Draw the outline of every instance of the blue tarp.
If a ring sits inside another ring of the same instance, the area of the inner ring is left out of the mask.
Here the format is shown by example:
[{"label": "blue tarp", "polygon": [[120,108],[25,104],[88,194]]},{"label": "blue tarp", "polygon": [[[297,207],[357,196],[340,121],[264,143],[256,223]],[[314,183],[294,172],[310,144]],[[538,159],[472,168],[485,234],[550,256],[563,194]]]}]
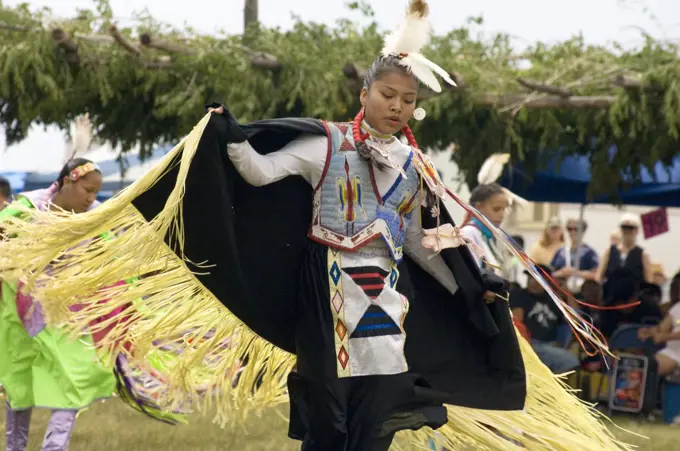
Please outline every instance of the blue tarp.
[{"label": "blue tarp", "polygon": [[[673,165],[669,167],[659,162],[655,166],[653,171],[642,168],[638,182],[633,183],[633,178],[629,172],[622,172],[622,181],[632,183],[631,188],[619,190],[617,197],[605,196],[589,198],[588,190],[591,179],[591,165],[588,156],[569,156],[562,159],[555,158],[546,165],[544,169],[532,175],[525,172],[520,164],[508,164],[499,183],[528,201],[539,202],[586,204],[591,203],[603,204],[618,203],[626,205],[657,206],[662,207],[680,207],[680,156],[675,159]],[[612,148],[610,155],[616,151]]]},{"label": "blue tarp", "polygon": [[5,173],[0,173],[0,177],[1,176],[8,180],[13,191],[14,192],[19,192],[24,191],[25,181],[28,175],[28,172],[3,172]]}]

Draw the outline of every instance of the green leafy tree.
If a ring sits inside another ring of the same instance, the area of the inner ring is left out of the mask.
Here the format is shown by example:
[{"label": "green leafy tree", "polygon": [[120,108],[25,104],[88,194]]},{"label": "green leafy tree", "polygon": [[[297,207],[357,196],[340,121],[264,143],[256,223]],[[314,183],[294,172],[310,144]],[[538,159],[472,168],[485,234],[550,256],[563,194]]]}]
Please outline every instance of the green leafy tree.
[{"label": "green leafy tree", "polygon": [[[244,36],[209,36],[159,23],[146,13],[140,14],[135,28],[116,28],[108,1],[99,0],[93,10],[84,10],[69,20],[54,19],[48,9],[35,10],[23,5],[13,8],[0,5],[0,119],[10,144],[22,140],[31,124],[56,124],[65,130],[77,115],[89,112],[97,137],[128,150],[138,144],[145,155],[158,143],[174,142],[190,131],[202,114],[205,101],[224,101],[241,121],[290,115],[348,121],[357,110],[362,73],[381,49],[383,32],[372,19],[373,11],[365,1],[349,3],[349,8],[369,19],[367,26],[345,18],[330,26],[297,20],[290,31],[267,28],[251,19]],[[619,186],[621,169],[629,167],[635,176],[641,164],[649,166],[659,161],[670,162],[680,149],[680,68],[677,45],[646,37],[640,49],[629,50],[615,44],[610,48],[585,44],[582,35],[551,46],[540,42],[517,54],[507,34],[484,34],[482,18],[472,18],[462,27],[434,37],[424,53],[450,71],[460,86],[437,95],[424,89],[420,103],[429,116],[413,126],[422,146],[442,150],[454,142],[456,151],[452,156],[473,186],[478,168],[489,155],[499,152],[511,153],[512,161],[522,161],[530,172],[540,167],[553,153],[539,149],[554,149],[564,154],[590,154],[593,165],[593,192],[607,192]],[[610,162],[607,149],[616,144],[617,156]]]}]

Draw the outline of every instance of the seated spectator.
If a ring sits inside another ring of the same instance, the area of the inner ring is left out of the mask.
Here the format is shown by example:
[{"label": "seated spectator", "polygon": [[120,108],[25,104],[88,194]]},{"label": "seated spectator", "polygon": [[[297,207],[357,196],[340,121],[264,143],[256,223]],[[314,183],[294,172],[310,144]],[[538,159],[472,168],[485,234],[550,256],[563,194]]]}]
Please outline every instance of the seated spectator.
[{"label": "seated spectator", "polygon": [[[654,375],[656,381],[656,377],[667,377],[673,375],[680,367],[680,305],[678,302],[680,299],[680,273],[674,276],[670,283],[671,299],[670,309],[664,317],[660,324],[648,327],[638,330],[638,337],[642,340],[648,340],[659,346],[665,346],[655,354],[655,365],[650,365],[650,374]],[[675,425],[680,425],[680,415],[677,415],[672,422]],[[656,389],[659,385],[655,382],[652,388]]]},{"label": "seated spectator", "polygon": [[597,281],[593,280],[584,281],[579,294],[579,299],[586,303],[597,306],[603,306],[603,292],[602,287]]},{"label": "seated spectator", "polygon": [[567,246],[559,248],[552,260],[551,265],[555,272],[555,277],[567,277],[571,279],[569,285],[572,291],[578,291],[584,280],[596,280],[599,263],[599,258],[595,250],[590,246],[583,242],[583,237],[587,229],[587,224],[585,220],[571,219],[567,222],[568,241]]},{"label": "seated spectator", "polygon": [[653,340],[655,344],[664,345],[666,346],[655,355],[658,366],[658,370],[659,376],[664,377],[672,374],[680,365],[680,304],[675,304],[670,310],[661,323],[657,325],[640,329],[638,333],[639,338],[643,340]]},{"label": "seated spectator", "polygon": [[679,302],[680,302],[680,271],[672,279],[670,285],[669,294],[671,307]]},{"label": "seated spectator", "polygon": [[640,297],[646,301],[657,305],[661,305],[662,295],[662,291],[661,286],[656,284],[643,282],[640,289]]},{"label": "seated spectator", "polygon": [[620,270],[612,274],[609,281],[610,291],[604,305],[608,307],[617,306],[624,306],[638,301],[641,302],[637,305],[615,310],[603,310],[600,314],[600,319],[598,327],[605,337],[610,338],[615,330],[622,325],[627,324],[642,324],[646,321],[654,320],[661,321],[663,317],[660,306],[641,296],[640,284],[635,276],[626,270]]},{"label": "seated spectator", "polygon": [[583,284],[580,293],[576,296],[584,303],[589,305],[583,305],[579,307],[583,314],[594,324],[600,323],[600,314],[602,310],[601,310],[596,307],[602,307],[604,303],[603,296],[603,291],[601,285],[597,282],[593,280],[586,280]]},{"label": "seated spectator", "polygon": [[[558,334],[558,326],[564,322],[563,315],[543,287],[530,276],[527,281],[527,288],[512,291],[510,297],[510,304],[515,322],[519,324],[517,328],[527,336],[534,350],[542,362],[555,373],[563,373],[575,369],[580,365],[577,357],[566,349],[558,347],[554,344]],[[545,266],[540,267],[548,274],[552,274],[552,268]]]},{"label": "seated spectator", "polygon": [[669,302],[661,305],[662,310],[666,313],[676,304],[680,301],[680,271],[671,279],[669,286]]}]

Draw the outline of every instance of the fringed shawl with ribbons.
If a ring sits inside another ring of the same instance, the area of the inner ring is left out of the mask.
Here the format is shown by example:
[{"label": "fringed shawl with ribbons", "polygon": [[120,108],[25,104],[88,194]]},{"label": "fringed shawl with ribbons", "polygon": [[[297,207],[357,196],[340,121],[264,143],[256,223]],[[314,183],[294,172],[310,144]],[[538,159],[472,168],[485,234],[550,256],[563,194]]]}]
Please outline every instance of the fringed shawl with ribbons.
[{"label": "fringed shawl with ribbons", "polygon": [[[0,277],[27,276],[42,299],[49,300],[46,310],[52,319],[68,319],[76,330],[94,316],[144,296],[142,305],[130,309],[131,327],[109,332],[111,348],[122,335],[134,344],[136,359],[162,344],[181,340],[185,348],[168,370],[172,390],[164,401],[170,406],[193,404],[216,405],[220,420],[246,420],[248,412],[286,401],[285,377],[294,364],[297,280],[312,209],[312,188],[301,178],[291,177],[265,187],[251,187],[238,174],[227,157],[226,118],[207,114],[184,140],[141,179],[96,210],[82,215],[36,215],[38,222],[9,224],[8,231],[19,236],[0,245]],[[439,439],[452,450],[465,443],[477,449],[514,449],[513,439],[531,449],[584,450],[626,449],[616,442],[587,406],[583,405],[540,363],[528,344],[517,339],[506,302],[484,303],[482,279],[467,248],[443,250],[442,255],[460,287],[454,296],[417,265],[405,259],[413,288],[406,325],[406,356],[411,368],[425,377],[449,405],[449,423],[440,430]],[[250,144],[261,153],[274,152],[302,134],[325,134],[322,122],[314,119],[280,119],[244,125]],[[135,275],[140,280],[125,289],[104,287]],[[90,307],[64,317],[64,307],[76,302]],[[238,384],[233,384],[234,370],[246,356],[248,363],[240,375]],[[97,233],[112,229],[117,236],[111,241],[98,240]],[[406,433],[421,446],[428,431]],[[37,223],[41,223],[41,241],[30,238]],[[97,300],[113,297],[113,305],[101,306]],[[208,374],[200,364],[214,362]],[[51,262],[50,278],[42,270]],[[75,247],[86,239],[92,240],[88,246]],[[452,221],[444,211],[442,222]],[[227,340],[235,347],[220,346]]]}]

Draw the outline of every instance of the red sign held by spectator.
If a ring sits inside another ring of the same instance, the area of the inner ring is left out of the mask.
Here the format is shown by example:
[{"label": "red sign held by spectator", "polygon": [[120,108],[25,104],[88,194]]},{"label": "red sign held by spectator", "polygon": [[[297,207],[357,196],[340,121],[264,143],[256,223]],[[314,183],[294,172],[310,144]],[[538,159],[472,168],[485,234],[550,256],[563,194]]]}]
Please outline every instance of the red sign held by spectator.
[{"label": "red sign held by spectator", "polygon": [[641,216],[644,238],[647,239],[660,235],[669,231],[668,217],[666,208],[661,208],[647,213]]}]

